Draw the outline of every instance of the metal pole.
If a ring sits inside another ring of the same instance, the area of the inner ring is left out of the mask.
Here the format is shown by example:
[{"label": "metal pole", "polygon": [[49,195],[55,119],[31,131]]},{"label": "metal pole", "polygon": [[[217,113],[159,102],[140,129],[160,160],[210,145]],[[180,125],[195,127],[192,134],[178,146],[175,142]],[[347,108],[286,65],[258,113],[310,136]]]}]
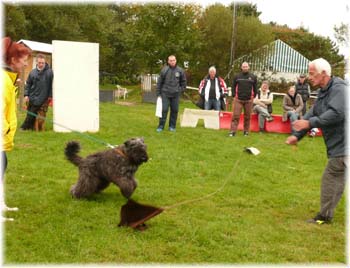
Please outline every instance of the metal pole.
[{"label": "metal pole", "polygon": [[235,45],[236,27],[236,9],[234,1],[233,4],[233,8],[232,30],[231,47],[230,62],[229,64],[230,68],[233,68],[234,55]]}]

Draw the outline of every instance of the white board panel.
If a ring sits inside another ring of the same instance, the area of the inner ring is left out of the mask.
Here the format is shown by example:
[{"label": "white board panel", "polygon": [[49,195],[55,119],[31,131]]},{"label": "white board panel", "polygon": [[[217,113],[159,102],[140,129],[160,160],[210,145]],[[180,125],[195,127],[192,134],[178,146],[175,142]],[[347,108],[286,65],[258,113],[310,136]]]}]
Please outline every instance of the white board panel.
[{"label": "white board panel", "polygon": [[59,132],[70,132],[70,130],[85,132],[85,131],[96,132],[99,130],[99,44],[95,43],[74,42],[66,41],[56,41],[52,41],[53,49],[52,64],[54,73],[53,94],[53,109],[54,131]]}]

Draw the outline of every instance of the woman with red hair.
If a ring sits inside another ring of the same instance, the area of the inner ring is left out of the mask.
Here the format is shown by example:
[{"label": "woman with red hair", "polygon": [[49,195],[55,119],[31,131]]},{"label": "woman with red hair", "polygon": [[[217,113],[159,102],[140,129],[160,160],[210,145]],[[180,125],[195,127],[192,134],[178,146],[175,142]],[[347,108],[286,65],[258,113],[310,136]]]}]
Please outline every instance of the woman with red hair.
[{"label": "woman with red hair", "polygon": [[1,79],[3,83],[2,90],[2,140],[1,163],[1,173],[0,206],[2,211],[17,210],[19,209],[6,207],[3,188],[4,180],[4,176],[7,166],[7,152],[12,150],[14,145],[14,136],[17,128],[16,105],[17,88],[15,85],[18,75],[27,64],[28,57],[31,53],[30,49],[23,45],[12,41],[9,37],[2,38],[2,59],[3,63],[1,75]]}]

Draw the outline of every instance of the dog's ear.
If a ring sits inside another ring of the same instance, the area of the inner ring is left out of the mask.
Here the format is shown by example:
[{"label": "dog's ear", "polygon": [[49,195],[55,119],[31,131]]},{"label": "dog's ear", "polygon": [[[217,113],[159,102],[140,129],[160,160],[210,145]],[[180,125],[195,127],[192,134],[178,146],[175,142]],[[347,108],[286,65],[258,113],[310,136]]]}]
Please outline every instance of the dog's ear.
[{"label": "dog's ear", "polygon": [[130,141],[128,140],[124,142],[124,144],[126,147],[130,147]]}]

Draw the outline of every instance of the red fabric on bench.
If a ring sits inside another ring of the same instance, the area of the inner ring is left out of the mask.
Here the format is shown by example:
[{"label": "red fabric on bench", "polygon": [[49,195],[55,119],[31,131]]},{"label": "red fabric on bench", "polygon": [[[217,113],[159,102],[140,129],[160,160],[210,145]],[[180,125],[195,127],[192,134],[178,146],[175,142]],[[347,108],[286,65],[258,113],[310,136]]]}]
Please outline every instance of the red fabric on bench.
[{"label": "red fabric on bench", "polygon": [[[291,133],[290,121],[282,122],[282,116],[280,115],[272,115],[274,119],[274,121],[265,123],[265,129],[267,132],[282,133]],[[221,112],[220,111],[219,116],[220,129],[230,129],[232,117],[232,112]],[[254,113],[251,116],[250,132],[251,131],[255,132],[259,131],[258,119],[258,115]],[[238,124],[238,130],[243,130],[243,119],[244,115],[242,113],[240,116],[239,126]]]},{"label": "red fabric on bench", "polygon": [[272,116],[274,119],[274,121],[265,123],[265,128],[267,132],[281,133],[285,133],[290,134],[291,132],[291,125],[289,120],[285,121],[287,122],[282,122],[282,116],[280,115],[272,115]]}]

